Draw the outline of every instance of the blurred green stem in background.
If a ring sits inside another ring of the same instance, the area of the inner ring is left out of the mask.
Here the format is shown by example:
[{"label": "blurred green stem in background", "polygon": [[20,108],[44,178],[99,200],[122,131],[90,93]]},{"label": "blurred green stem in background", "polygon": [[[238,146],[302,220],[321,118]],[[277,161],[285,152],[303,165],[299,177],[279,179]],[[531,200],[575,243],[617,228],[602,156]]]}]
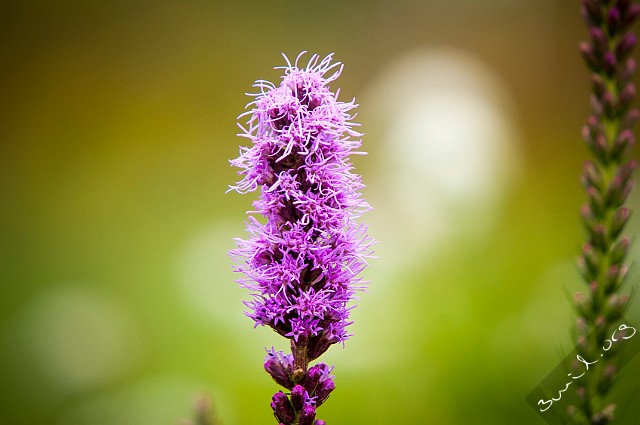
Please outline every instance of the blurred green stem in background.
[{"label": "blurred green stem in background", "polygon": [[[627,156],[634,139],[632,129],[638,115],[637,110],[628,111],[636,94],[632,79],[637,63],[628,58],[636,43],[636,37],[629,29],[640,12],[640,5],[624,0],[615,1],[582,0],[582,12],[589,29],[590,41],[580,43],[580,51],[592,73],[592,112],[583,131],[583,136],[593,155],[593,160],[585,163],[582,181],[588,196],[588,204],[583,207],[582,214],[587,232],[587,239],[577,263],[589,290],[589,296],[578,293],[574,299],[578,314],[577,331],[577,351],[580,356],[593,362],[594,366],[578,384],[577,391],[580,406],[571,408],[575,423],[601,425],[614,421],[616,405],[606,398],[614,382],[619,366],[619,351],[604,349],[607,340],[628,307],[629,296],[619,294],[628,269],[624,262],[630,247],[630,239],[621,235],[629,216],[629,209],[624,206],[633,184],[632,173],[636,166],[635,161],[629,161]],[[577,361],[573,371],[580,373],[583,369]]]}]

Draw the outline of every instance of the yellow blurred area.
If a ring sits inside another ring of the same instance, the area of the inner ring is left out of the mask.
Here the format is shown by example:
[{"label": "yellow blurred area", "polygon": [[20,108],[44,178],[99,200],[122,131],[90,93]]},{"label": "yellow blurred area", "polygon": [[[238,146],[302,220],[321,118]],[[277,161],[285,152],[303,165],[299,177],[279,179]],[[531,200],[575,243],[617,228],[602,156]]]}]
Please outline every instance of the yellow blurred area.
[{"label": "yellow blurred area", "polygon": [[[254,197],[224,192],[238,178],[228,162],[247,140],[237,137],[236,116],[242,112],[255,79],[278,81],[283,52],[293,58],[303,49],[323,56],[333,51],[346,68],[331,89],[340,88],[342,101],[356,97],[366,156],[353,158],[375,211],[363,215],[373,236],[380,241],[365,277],[372,282],[353,312],[353,339],[328,351],[324,361],[335,366],[336,390],[318,414],[330,424],[543,424],[523,399],[573,347],[570,336],[573,314],[566,294],[583,289],[573,261],[583,238],[578,211],[585,197],[577,179],[588,153],[580,139],[580,128],[588,112],[588,75],[576,50],[584,34],[577,2],[542,0],[324,1],[61,1],[31,0],[0,5],[0,205],[0,423],[10,425],[170,425],[191,416],[194,397],[208,392],[221,425],[275,423],[268,404],[277,387],[262,369],[265,346],[286,349],[286,341],[242,315],[248,292],[236,286],[227,252],[244,233],[243,221]],[[636,298],[627,317],[640,325],[640,307]],[[639,375],[638,359],[625,368],[626,377]],[[635,240],[640,233],[637,213],[628,230]],[[633,383],[623,383],[617,394],[631,394]],[[633,268],[629,282],[637,287],[639,273]],[[640,196],[633,194],[630,204],[638,210]],[[630,260],[640,254],[637,242]]]}]

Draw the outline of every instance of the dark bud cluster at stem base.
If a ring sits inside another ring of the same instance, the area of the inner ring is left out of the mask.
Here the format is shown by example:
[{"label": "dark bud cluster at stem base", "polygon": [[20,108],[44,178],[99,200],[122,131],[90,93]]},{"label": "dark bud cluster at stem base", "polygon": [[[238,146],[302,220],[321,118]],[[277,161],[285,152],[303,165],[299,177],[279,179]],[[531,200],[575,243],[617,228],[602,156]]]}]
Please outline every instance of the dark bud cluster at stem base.
[{"label": "dark bud cluster at stem base", "polygon": [[293,356],[284,354],[280,352],[269,351],[265,360],[265,369],[277,383],[289,390],[288,394],[280,391],[273,395],[271,406],[275,416],[279,423],[287,425],[325,425],[324,421],[315,419],[316,411],[327,399],[335,387],[332,377],[330,373],[331,369],[323,362],[310,367],[299,379],[293,366]]}]

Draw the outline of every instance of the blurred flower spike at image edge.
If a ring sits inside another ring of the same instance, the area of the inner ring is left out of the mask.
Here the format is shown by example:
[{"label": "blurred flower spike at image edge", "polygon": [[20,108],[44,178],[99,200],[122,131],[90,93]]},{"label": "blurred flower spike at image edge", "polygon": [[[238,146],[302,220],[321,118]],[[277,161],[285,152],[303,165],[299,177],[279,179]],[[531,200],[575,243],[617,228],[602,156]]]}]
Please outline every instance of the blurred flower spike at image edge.
[{"label": "blurred flower spike at image edge", "polygon": [[[636,93],[633,78],[637,65],[630,55],[638,40],[630,30],[640,14],[640,6],[632,0],[582,0],[582,14],[589,31],[589,41],[580,43],[579,49],[591,73],[592,93],[591,99],[592,111],[583,130],[583,137],[593,156],[593,160],[585,163],[582,180],[588,199],[581,212],[587,236],[577,265],[587,286],[587,294],[576,293],[575,306],[578,314],[577,325],[577,352],[586,359],[598,358],[616,320],[621,318],[628,306],[629,297],[619,293],[628,269],[625,261],[630,245],[630,238],[621,235],[631,213],[625,204],[633,184],[632,174],[637,164],[627,159],[629,150],[634,143],[633,128],[640,114],[632,105]],[[614,380],[617,369],[617,358],[612,349],[577,390],[581,395],[582,405],[572,406],[576,423],[605,424],[614,420],[615,406],[604,400]]]},{"label": "blurred flower spike at image edge", "polygon": [[[245,275],[236,282],[252,292],[252,300],[245,303],[249,310],[246,314],[258,325],[268,326],[290,341],[291,354],[268,350],[264,367],[274,380],[288,391],[274,394],[271,405],[278,423],[290,425],[324,425],[324,421],[315,419],[317,410],[335,388],[330,366],[323,363],[308,366],[334,344],[348,340],[349,315],[356,292],[367,285],[359,276],[372,252],[373,241],[367,234],[367,227],[356,220],[371,207],[361,197],[362,179],[352,171],[349,155],[360,153],[361,140],[350,112],[358,106],[354,102],[338,102],[339,90],[333,93],[328,85],[338,78],[342,70],[341,62],[332,63],[333,53],[323,59],[313,54],[304,68],[299,66],[303,51],[292,64],[285,55],[284,75],[279,85],[258,79],[253,86],[259,90],[238,119],[246,120],[239,135],[252,141],[250,147],[240,147],[240,156],[232,161],[242,179],[229,189],[243,194],[261,189],[246,223],[249,239],[236,239],[238,247],[229,252],[236,264],[235,270]],[[262,215],[262,223],[253,215]]]},{"label": "blurred flower spike at image edge", "polygon": [[193,409],[194,413],[194,420],[183,420],[178,423],[178,425],[216,425],[220,422],[217,421],[213,411],[211,400],[209,396],[205,394],[199,394],[195,400]]}]

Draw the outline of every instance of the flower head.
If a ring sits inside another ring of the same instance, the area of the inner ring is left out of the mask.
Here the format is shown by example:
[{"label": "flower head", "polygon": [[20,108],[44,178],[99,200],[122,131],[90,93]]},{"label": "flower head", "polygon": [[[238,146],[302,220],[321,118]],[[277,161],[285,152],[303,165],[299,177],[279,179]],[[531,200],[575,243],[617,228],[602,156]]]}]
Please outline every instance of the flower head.
[{"label": "flower head", "polygon": [[331,53],[322,60],[314,54],[305,67],[297,67],[301,54],[292,65],[285,56],[284,76],[278,86],[260,79],[253,85],[260,90],[240,118],[247,119],[240,135],[249,139],[252,145],[240,148],[240,156],[230,163],[239,168],[242,178],[232,189],[242,193],[260,190],[260,198],[253,203],[256,213],[262,216],[262,220],[250,215],[247,225],[249,239],[237,239],[238,247],[230,252],[237,262],[236,270],[245,274],[238,282],[252,291],[253,299],[245,303],[249,308],[247,314],[258,325],[268,326],[297,345],[304,345],[307,361],[318,357],[332,344],[345,341],[349,337],[346,328],[350,323],[348,303],[363,284],[358,275],[363,270],[371,241],[366,234],[366,226],[355,222],[361,213],[371,208],[360,196],[361,178],[353,173],[349,157],[362,145],[350,113],[357,105],[353,102],[341,102],[328,85],[340,75],[342,64],[333,62]]}]

